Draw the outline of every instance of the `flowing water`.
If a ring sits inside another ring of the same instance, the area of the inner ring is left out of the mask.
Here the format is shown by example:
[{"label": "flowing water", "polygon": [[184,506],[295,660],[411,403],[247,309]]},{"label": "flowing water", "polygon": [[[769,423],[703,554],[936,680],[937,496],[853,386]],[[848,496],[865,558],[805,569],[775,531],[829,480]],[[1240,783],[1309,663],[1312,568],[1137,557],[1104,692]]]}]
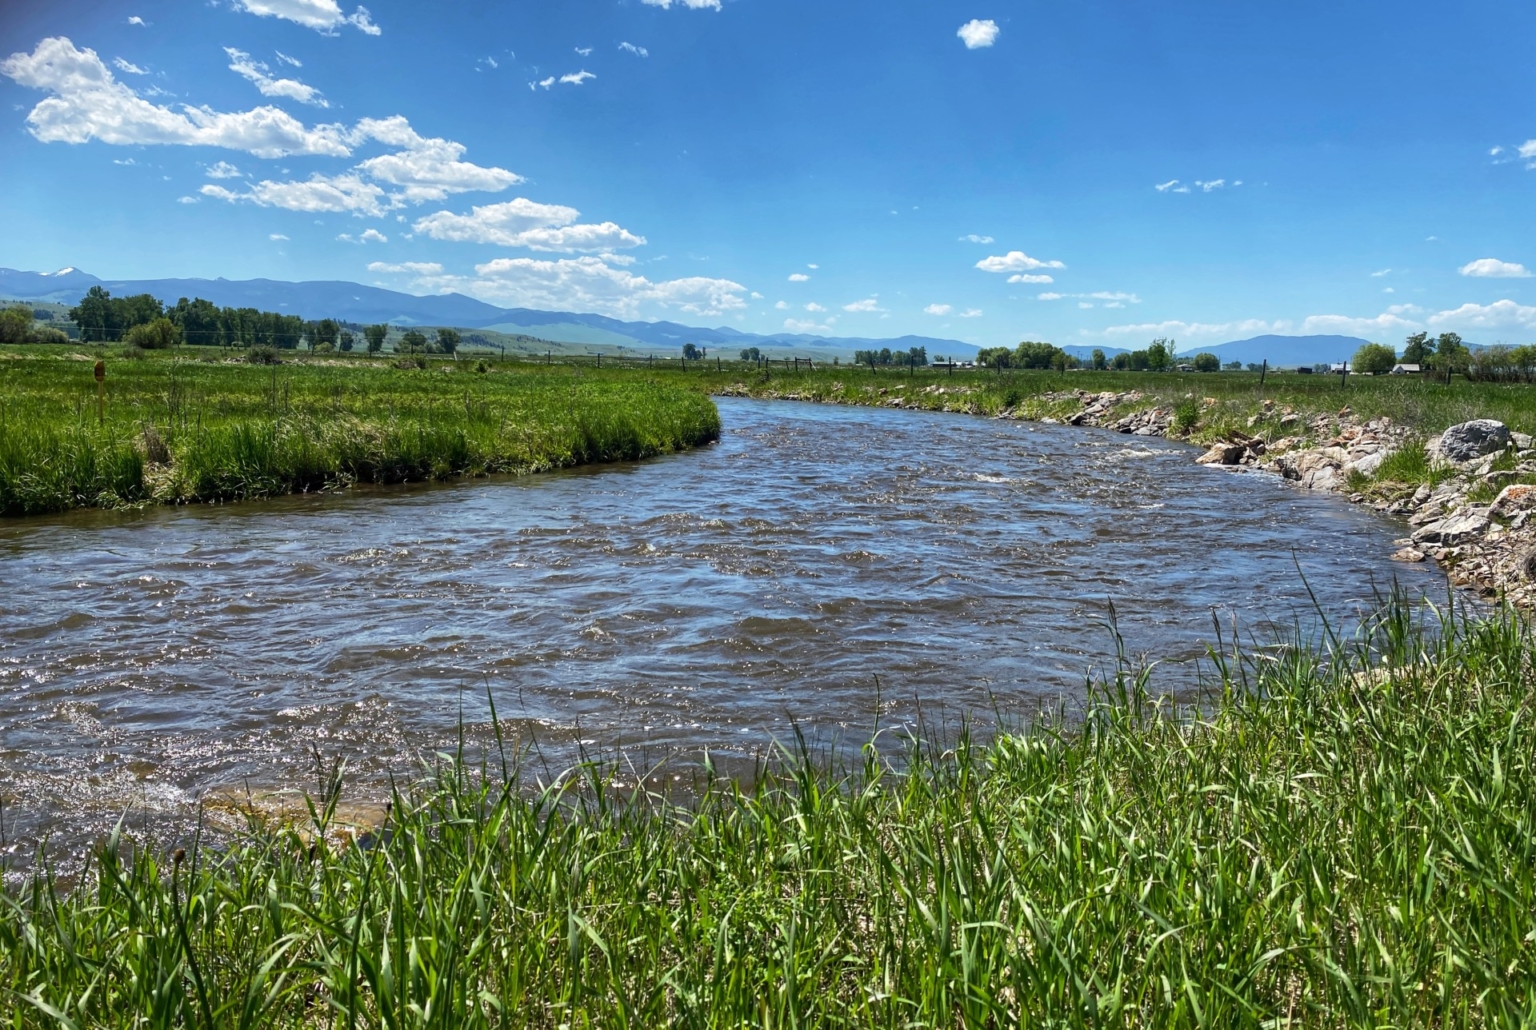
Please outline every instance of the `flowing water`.
[{"label": "flowing water", "polygon": [[1347,624],[1396,578],[1412,592],[1444,596],[1444,579],[1431,568],[1394,566],[1387,557],[1403,525],[1262,475],[1196,467],[1189,446],[1101,431],[912,412],[728,399],[720,402],[725,434],[716,447],[649,462],[542,475],[125,514],[92,512],[0,523],[0,813],[9,849],[28,854],[44,832],[66,842],[97,835],[126,812],[146,822],[183,820],[209,790],[313,784],[314,754],[345,757],[364,785],[418,769],[422,756],[452,745],[459,727],[484,742],[490,694],[509,735],[537,744],[552,768],[586,748],[652,758],[680,751],[752,756],[799,725],[817,739],[863,742],[880,710],[881,723],[1030,713],[1041,703],[1082,698],[1086,672],[1112,663],[1111,601],[1128,650],[1170,660],[1155,683],[1189,687],[1218,617],[1259,639],[1314,618],[1307,584],[1328,616]]}]

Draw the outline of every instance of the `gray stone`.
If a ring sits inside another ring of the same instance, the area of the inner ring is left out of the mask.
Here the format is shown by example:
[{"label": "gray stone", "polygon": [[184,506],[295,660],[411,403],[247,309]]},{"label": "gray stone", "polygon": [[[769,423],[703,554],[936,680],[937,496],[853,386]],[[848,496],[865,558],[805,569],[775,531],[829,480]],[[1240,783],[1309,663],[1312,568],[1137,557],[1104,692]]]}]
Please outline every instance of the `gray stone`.
[{"label": "gray stone", "polygon": [[1490,522],[1487,516],[1479,512],[1463,512],[1421,527],[1411,536],[1415,543],[1437,543],[1448,546],[1463,542],[1480,534],[1488,528]]},{"label": "gray stone", "polygon": [[1367,476],[1375,475],[1387,456],[1387,451],[1379,451],[1366,455],[1353,462],[1353,469]]},{"label": "gray stone", "polygon": [[1448,460],[1459,463],[1473,460],[1504,449],[1510,443],[1510,431],[1504,423],[1490,419],[1476,419],[1449,427],[1440,437],[1437,446],[1438,454]]}]

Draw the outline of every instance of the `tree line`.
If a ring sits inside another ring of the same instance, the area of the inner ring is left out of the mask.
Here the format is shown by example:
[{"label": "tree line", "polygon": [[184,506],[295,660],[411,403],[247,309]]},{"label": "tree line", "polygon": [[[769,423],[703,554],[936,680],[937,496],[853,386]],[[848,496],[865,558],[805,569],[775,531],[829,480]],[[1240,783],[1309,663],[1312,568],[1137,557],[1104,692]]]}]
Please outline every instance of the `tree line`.
[{"label": "tree line", "polygon": [[859,365],[882,366],[925,366],[929,364],[925,346],[914,346],[905,351],[898,349],[894,351],[890,348],[854,350],[854,363]]}]

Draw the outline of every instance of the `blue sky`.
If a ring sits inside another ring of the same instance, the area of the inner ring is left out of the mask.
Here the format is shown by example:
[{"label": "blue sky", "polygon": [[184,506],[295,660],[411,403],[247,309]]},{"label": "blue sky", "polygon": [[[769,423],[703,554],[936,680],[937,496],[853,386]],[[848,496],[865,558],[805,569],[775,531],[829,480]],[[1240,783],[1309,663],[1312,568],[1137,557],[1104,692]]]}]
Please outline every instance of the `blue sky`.
[{"label": "blue sky", "polygon": [[108,278],[201,277],[358,280],[421,294],[454,290],[494,303],[706,324],[855,336],[938,335],[989,345],[1044,338],[1061,344],[1142,346],[1154,336],[1176,336],[1181,349],[1264,333],[1337,332],[1394,342],[1421,328],[1487,343],[1536,341],[1536,69],[1528,58],[1536,7],[1508,2],[1017,3],[844,0],[563,0],[339,5],[335,0],[11,1],[0,19],[1,265],[41,271],[72,265]]}]

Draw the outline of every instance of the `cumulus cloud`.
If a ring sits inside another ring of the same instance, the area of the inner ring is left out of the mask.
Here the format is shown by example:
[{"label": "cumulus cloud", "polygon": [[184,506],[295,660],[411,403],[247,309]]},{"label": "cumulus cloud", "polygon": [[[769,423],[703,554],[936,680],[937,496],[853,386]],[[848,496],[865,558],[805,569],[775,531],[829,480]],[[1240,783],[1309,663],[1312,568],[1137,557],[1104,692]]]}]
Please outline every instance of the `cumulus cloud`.
[{"label": "cumulus cloud", "polygon": [[178,203],[187,205],[199,203],[199,198],[189,195],[185,195],[178,198]]},{"label": "cumulus cloud", "polygon": [[680,8],[695,9],[706,9],[721,10],[721,0],[641,0],[644,5],[670,9],[675,2]]},{"label": "cumulus cloud", "polygon": [[1371,277],[1376,277],[1378,278],[1387,276],[1394,270],[1390,268],[1386,268],[1370,273]]},{"label": "cumulus cloud", "polygon": [[925,313],[936,316],[944,316],[949,314],[952,310],[952,306],[948,304],[933,303],[928,305],[923,309]]},{"label": "cumulus cloud", "polygon": [[421,275],[440,275],[444,270],[441,264],[433,262],[405,262],[399,263],[371,262],[367,267],[368,271],[378,273],[398,274],[407,273]]},{"label": "cumulus cloud", "polygon": [[590,47],[578,47],[574,48],[574,52],[583,57],[588,56],[593,52],[593,48],[589,46]]},{"label": "cumulus cloud", "polygon": [[1412,313],[1417,309],[1405,305],[1392,307],[1375,317],[1357,317],[1328,314],[1308,316],[1301,324],[1300,331],[1303,335],[1316,334],[1334,334],[1373,337],[1410,331],[1418,327],[1419,323],[1412,318],[1404,316]]},{"label": "cumulus cloud", "polygon": [[337,240],[362,244],[371,242],[388,243],[387,237],[376,229],[370,228],[355,238],[352,234],[344,233],[337,235]]},{"label": "cumulus cloud", "polygon": [[1010,276],[1006,281],[1012,284],[1049,284],[1055,282],[1052,275],[1040,273],[1021,273]]},{"label": "cumulus cloud", "polygon": [[1180,193],[1187,193],[1192,192],[1188,186],[1181,184],[1180,180],[1174,179],[1154,186],[1155,190],[1165,193],[1169,192]]},{"label": "cumulus cloud", "polygon": [[474,277],[434,271],[418,273],[412,283],[419,288],[440,293],[457,292],[489,302],[505,305],[560,310],[593,311],[617,317],[634,317],[647,306],[680,310],[693,315],[714,316],[744,308],[746,287],[727,279],[692,277],[656,282],[593,256],[560,259],[502,258],[475,266]]},{"label": "cumulus cloud", "polygon": [[183,104],[180,111],[146,101],[115,78],[93,49],[77,49],[67,37],[50,37],[39,42],[32,53],[17,53],[0,62],[0,72],[22,85],[51,93],[28,114],[29,132],[42,142],[83,143],[93,139],[116,145],[154,144],[212,146],[272,158],[294,155],[349,156],[344,127],[332,124],[308,127],[277,107],[263,106],[248,111],[227,113]]},{"label": "cumulus cloud", "polygon": [[222,160],[206,168],[205,174],[208,178],[215,179],[241,178],[243,174],[237,167],[230,163]]},{"label": "cumulus cloud", "polygon": [[136,15],[128,16],[127,24],[135,26],[143,27],[147,24],[143,18]]},{"label": "cumulus cloud", "polygon": [[1011,251],[1005,255],[987,257],[976,263],[975,267],[981,270],[994,273],[1021,272],[1045,268],[1062,269],[1066,267],[1060,260],[1040,260],[1029,256],[1021,251]]},{"label": "cumulus cloud", "polygon": [[1292,327],[1289,321],[1266,322],[1260,318],[1220,323],[1204,323],[1175,320],[1106,327],[1102,332],[1109,336],[1186,337],[1211,337],[1224,336],[1231,337],[1285,332]]},{"label": "cumulus cloud", "polygon": [[832,330],[831,323],[835,320],[829,318],[826,324],[819,324],[812,320],[806,320],[786,319],[783,326],[786,331],[802,334],[830,334]]},{"label": "cumulus cloud", "polygon": [[959,237],[959,241],[980,244],[990,244],[995,242],[993,237],[988,235],[969,234],[964,236]]},{"label": "cumulus cloud", "polygon": [[843,305],[843,310],[852,313],[865,313],[882,312],[886,310],[879,306],[876,298],[868,298]]},{"label": "cumulus cloud", "polygon": [[825,312],[827,308],[815,302],[811,302],[804,305],[804,310],[808,312],[815,313]]},{"label": "cumulus cloud", "polygon": [[1494,258],[1484,258],[1470,262],[1459,269],[1461,276],[1473,277],[1502,278],[1530,278],[1532,274],[1523,264],[1502,261]]},{"label": "cumulus cloud", "polygon": [[636,56],[644,58],[649,56],[649,52],[647,48],[643,47],[625,41],[620,43],[618,48],[622,51],[628,52]]},{"label": "cumulus cloud", "polygon": [[967,310],[960,312],[959,317],[964,318],[972,318],[981,317],[983,313],[982,309],[968,308]]},{"label": "cumulus cloud", "polygon": [[1536,330],[1536,306],[1521,305],[1511,300],[1505,299],[1486,305],[1467,303],[1457,308],[1439,312],[1429,317],[1428,324],[1437,328],[1452,328],[1468,330]]},{"label": "cumulus cloud", "polygon": [[789,282],[804,282],[809,281],[810,276],[803,273],[792,273],[787,277]]},{"label": "cumulus cloud", "polygon": [[231,61],[229,68],[255,85],[262,95],[270,97],[283,97],[324,108],[330,106],[317,89],[298,80],[289,78],[272,78],[268,65],[263,62],[255,61],[249,54],[234,48],[226,47],[225,51]]},{"label": "cumulus cloud", "polygon": [[1038,294],[1036,299],[1050,301],[1068,298],[1077,299],[1081,301],[1091,301],[1095,300],[1107,302],[1105,306],[1112,306],[1121,307],[1128,303],[1133,304],[1141,303],[1139,296],[1131,293],[1107,291],[1097,291],[1089,293],[1070,293],[1048,292]]},{"label": "cumulus cloud", "polygon": [[1217,179],[1208,181],[1201,181],[1197,180],[1195,184],[1202,189],[1202,191],[1207,193],[1224,188],[1227,182],[1223,179]]},{"label": "cumulus cloud", "polygon": [[385,190],[352,172],[331,176],[316,173],[304,181],[277,182],[266,180],[250,185],[245,192],[235,192],[224,187],[208,184],[200,188],[203,195],[233,203],[241,202],[307,213],[347,213],[361,216],[380,217],[394,205]]},{"label": "cumulus cloud", "polygon": [[983,48],[992,46],[1000,32],[999,26],[991,19],[974,19],[960,26],[956,34],[964,43],[967,49]]},{"label": "cumulus cloud", "polygon": [[563,84],[580,85],[589,80],[596,78],[596,75],[585,70],[564,75],[559,78],[559,82]]},{"label": "cumulus cloud", "polygon": [[287,241],[290,239],[287,235],[280,233],[271,233],[269,236],[269,240],[274,241]]},{"label": "cumulus cloud", "polygon": [[461,160],[466,147],[456,142],[440,138],[425,138],[416,133],[402,115],[384,119],[362,119],[352,133],[352,138],[360,142],[369,139],[402,148],[396,152],[366,159],[357,167],[372,178],[404,189],[403,199],[418,203],[428,200],[443,200],[447,194],[473,191],[496,192],[523,181],[521,176],[499,167],[483,167]]},{"label": "cumulus cloud", "polygon": [[368,35],[380,35],[381,30],[372,22],[368,9],[359,5],[352,15],[345,15],[336,0],[233,0],[237,8],[259,16],[283,19],[326,34],[333,34],[341,26],[349,24]]},{"label": "cumulus cloud", "polygon": [[776,310],[789,310],[790,306],[785,300],[778,300],[774,306]]},{"label": "cumulus cloud", "polygon": [[146,70],[139,67],[121,57],[116,57],[113,62],[114,66],[126,73],[136,75],[143,75],[147,74]]},{"label": "cumulus cloud", "polygon": [[415,231],[439,240],[484,243],[554,252],[602,252],[643,245],[646,240],[611,222],[596,224],[577,224],[578,210],[566,206],[537,203],[522,197],[502,203],[474,207],[467,216],[443,211],[418,219],[413,227]]}]

